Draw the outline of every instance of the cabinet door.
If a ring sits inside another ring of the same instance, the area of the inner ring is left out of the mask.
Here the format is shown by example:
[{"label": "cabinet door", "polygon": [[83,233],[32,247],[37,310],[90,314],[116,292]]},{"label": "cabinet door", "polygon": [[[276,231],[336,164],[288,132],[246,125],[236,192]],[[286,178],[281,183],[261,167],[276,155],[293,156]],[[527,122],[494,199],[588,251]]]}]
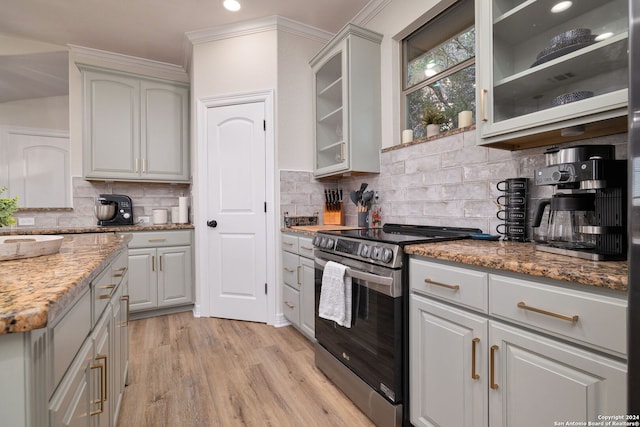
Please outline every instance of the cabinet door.
[{"label": "cabinet door", "polygon": [[152,81],[141,81],[141,98],[142,102],[141,119],[141,143],[142,179],[173,180],[189,181],[188,121],[188,89],[184,87]]},{"label": "cabinet door", "polygon": [[[546,132],[547,145],[625,131],[628,93],[628,0],[579,1],[561,13],[552,13],[550,4],[541,1],[509,2],[498,0],[476,0],[477,52],[477,86],[479,142],[502,148],[527,148],[526,144],[506,140]],[[619,117],[619,119],[578,130],[573,126]],[[570,128],[561,133],[562,128]]]},{"label": "cabinet door", "polygon": [[410,297],[410,419],[414,426],[487,426],[488,416],[487,386],[488,382],[486,353],[488,348],[487,331],[487,319],[428,299],[413,293]]},{"label": "cabinet door", "polygon": [[156,254],[156,248],[142,248],[138,249],[129,249],[129,283],[130,309],[132,312],[142,310],[156,308],[158,304]]},{"label": "cabinet door", "polygon": [[158,307],[193,303],[192,290],[193,286],[192,279],[192,260],[191,247],[169,247],[167,248],[157,248],[158,264]]},{"label": "cabinet door", "polygon": [[300,302],[300,326],[302,330],[309,338],[313,339],[315,336],[315,275],[314,260],[303,257],[300,257],[301,275]]},{"label": "cabinet door", "polygon": [[83,71],[84,87],[84,154],[84,175],[88,178],[138,178],[140,168],[139,127],[140,97],[139,80],[134,78],[114,74],[91,71]]},{"label": "cabinet door", "polygon": [[491,346],[489,358],[493,358],[493,387],[489,390],[490,410],[490,426],[495,427],[536,427],[564,421],[597,422],[599,415],[626,414],[626,366],[618,361],[506,325],[499,322],[490,321],[489,332]]},{"label": "cabinet door", "polygon": [[49,402],[50,425],[54,426],[75,427],[87,427],[92,426],[92,420],[90,414],[90,382],[91,366],[93,358],[93,343],[91,339],[87,339],[77,355],[53,396]]}]

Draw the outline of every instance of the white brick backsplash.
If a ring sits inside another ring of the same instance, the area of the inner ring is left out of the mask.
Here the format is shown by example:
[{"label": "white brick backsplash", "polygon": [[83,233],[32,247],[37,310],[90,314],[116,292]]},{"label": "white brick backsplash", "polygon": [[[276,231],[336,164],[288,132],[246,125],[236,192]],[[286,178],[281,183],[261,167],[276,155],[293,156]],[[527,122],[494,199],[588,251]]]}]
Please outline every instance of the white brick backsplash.
[{"label": "white brick backsplash", "polygon": [[[529,198],[528,209],[530,226],[537,202],[542,198],[549,198],[553,193],[553,187],[539,187],[534,184],[534,171],[545,166],[544,147],[515,151],[501,150],[477,146],[475,130],[401,147],[394,147],[381,153],[381,173],[354,177],[344,177],[331,183],[315,181],[311,172],[281,171],[281,200],[290,212],[301,209],[322,212],[322,196],[299,200],[301,204],[291,203],[293,199],[289,193],[300,193],[287,185],[287,181],[308,181],[310,185],[304,187],[306,191],[322,195],[324,188],[330,188],[338,183],[345,190],[345,216],[347,225],[357,225],[355,206],[348,200],[348,192],[359,189],[362,182],[370,184],[367,190],[378,191],[380,198],[376,204],[382,208],[382,221],[395,223],[478,228],[487,233],[496,234],[495,227],[502,222],[495,216],[499,208],[494,201],[502,193],[496,189],[496,183],[506,178],[529,177]],[[616,144],[616,158],[626,158],[626,133],[567,144],[563,146],[583,144]]]}]

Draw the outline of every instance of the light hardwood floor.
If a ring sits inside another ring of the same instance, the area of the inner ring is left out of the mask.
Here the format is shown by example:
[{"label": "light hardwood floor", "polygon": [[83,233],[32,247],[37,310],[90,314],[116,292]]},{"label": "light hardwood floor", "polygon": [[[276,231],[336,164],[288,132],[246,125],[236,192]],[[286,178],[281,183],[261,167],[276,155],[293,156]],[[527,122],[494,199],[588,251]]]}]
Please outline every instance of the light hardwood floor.
[{"label": "light hardwood floor", "polygon": [[195,318],[188,312],[132,321],[130,325],[130,374],[117,427],[266,426],[282,427],[321,426],[374,426],[315,366],[312,344],[292,327],[276,328],[263,324],[212,318]]}]

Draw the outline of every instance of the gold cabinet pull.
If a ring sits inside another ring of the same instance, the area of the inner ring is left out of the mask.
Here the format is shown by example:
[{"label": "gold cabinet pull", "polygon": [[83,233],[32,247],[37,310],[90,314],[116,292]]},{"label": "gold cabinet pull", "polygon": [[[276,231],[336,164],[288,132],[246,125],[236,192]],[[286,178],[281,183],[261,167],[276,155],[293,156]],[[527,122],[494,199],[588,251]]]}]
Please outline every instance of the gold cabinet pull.
[{"label": "gold cabinet pull", "polygon": [[155,256],[152,255],[152,271],[155,272]]},{"label": "gold cabinet pull", "polygon": [[138,173],[139,171],[139,160],[141,159],[137,158],[135,160],[135,173]]},{"label": "gold cabinet pull", "polygon": [[129,326],[130,316],[129,318],[130,312],[129,313],[130,305],[130,296],[128,295],[124,295],[121,297],[121,301],[125,301],[126,303],[126,309],[125,314],[126,312],[126,318],[125,322],[123,326]]},{"label": "gold cabinet pull", "polygon": [[142,173],[146,173],[147,171],[147,159],[145,158],[146,159],[142,159]]},{"label": "gold cabinet pull", "polygon": [[345,144],[343,141],[340,145],[340,161],[345,161],[344,150]]},{"label": "gold cabinet pull", "polygon": [[166,241],[166,238],[150,238],[149,237],[148,242],[162,242]]},{"label": "gold cabinet pull", "polygon": [[287,267],[284,267],[285,272],[290,273],[292,273],[296,270],[291,269]]},{"label": "gold cabinet pull", "polygon": [[100,392],[101,394],[100,399],[93,401],[92,403],[100,405],[100,409],[96,410],[90,412],[90,415],[95,415],[100,414],[104,412],[104,403],[107,399],[107,379],[108,375],[107,370],[107,355],[97,355],[95,359],[98,361],[102,360],[104,363],[97,363],[90,366],[91,369],[100,369],[100,382],[101,380]]},{"label": "gold cabinet pull", "polygon": [[285,241],[281,243],[284,245],[291,246],[293,246],[293,243],[291,242],[287,242]]},{"label": "gold cabinet pull", "polygon": [[119,272],[112,275],[112,277],[122,277],[126,274],[127,268],[125,267],[116,270],[114,270]]},{"label": "gold cabinet pull", "polygon": [[161,254],[159,257],[159,271],[163,271],[163,265],[162,260],[163,258]]},{"label": "gold cabinet pull", "polygon": [[496,351],[500,348],[496,345],[492,345],[490,349],[490,388],[495,390],[499,388],[498,384],[496,383],[495,382],[495,355]]},{"label": "gold cabinet pull", "polygon": [[313,247],[305,246],[301,246],[301,249],[307,250],[311,250],[315,249]]},{"label": "gold cabinet pull", "polygon": [[476,380],[480,378],[480,375],[476,373],[476,349],[477,343],[481,342],[480,341],[480,338],[475,337],[477,338],[473,338],[472,343],[472,363],[471,376],[473,380]]},{"label": "gold cabinet pull", "polygon": [[297,283],[300,287],[301,284],[300,277],[300,272],[301,266],[297,266],[296,270],[297,278]]},{"label": "gold cabinet pull", "polygon": [[97,287],[100,289],[113,289],[117,286],[115,284],[111,284],[109,285],[103,285]]},{"label": "gold cabinet pull", "polygon": [[424,278],[424,283],[438,286],[457,291],[461,287],[458,285],[451,285],[431,280],[430,278]]},{"label": "gold cabinet pull", "polygon": [[549,316],[570,322],[575,324],[578,321],[579,317],[578,315],[565,315],[548,311],[534,307],[528,306],[525,302],[521,301],[522,302],[518,302],[517,307],[526,310]]},{"label": "gold cabinet pull", "polygon": [[295,305],[293,305],[287,301],[283,302],[291,309],[294,309],[295,307]]},{"label": "gold cabinet pull", "polygon": [[481,102],[480,100],[481,108],[481,120],[484,122],[488,121],[488,118],[486,117],[485,110],[485,101],[486,95],[489,91],[486,89],[482,89],[481,92]]}]

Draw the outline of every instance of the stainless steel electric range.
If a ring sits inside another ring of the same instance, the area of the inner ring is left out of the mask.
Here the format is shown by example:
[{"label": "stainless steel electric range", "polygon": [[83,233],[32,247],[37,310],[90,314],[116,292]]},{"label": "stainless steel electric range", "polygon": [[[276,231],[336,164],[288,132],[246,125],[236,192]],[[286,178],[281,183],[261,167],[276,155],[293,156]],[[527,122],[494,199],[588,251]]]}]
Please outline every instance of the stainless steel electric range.
[{"label": "stainless steel electric range", "polygon": [[[403,249],[406,245],[462,239],[482,231],[477,229],[393,224],[386,224],[380,228],[375,228],[319,232],[313,240],[315,261],[315,331],[316,335],[315,354],[316,366],[379,426],[394,426],[409,425],[408,402],[408,261]],[[352,280],[352,320],[349,328],[341,326],[334,322],[321,318],[318,311],[324,267],[329,260],[345,265]]]}]

